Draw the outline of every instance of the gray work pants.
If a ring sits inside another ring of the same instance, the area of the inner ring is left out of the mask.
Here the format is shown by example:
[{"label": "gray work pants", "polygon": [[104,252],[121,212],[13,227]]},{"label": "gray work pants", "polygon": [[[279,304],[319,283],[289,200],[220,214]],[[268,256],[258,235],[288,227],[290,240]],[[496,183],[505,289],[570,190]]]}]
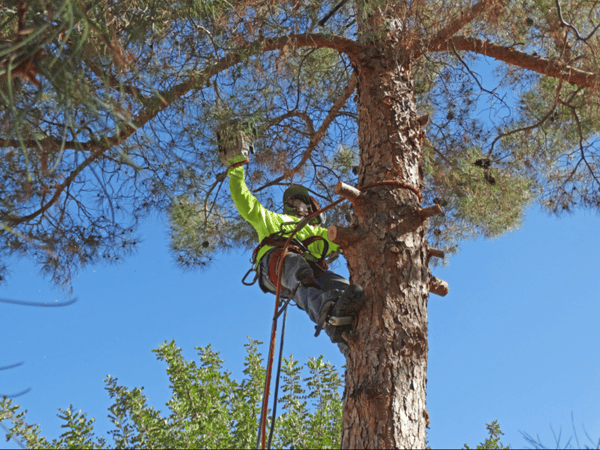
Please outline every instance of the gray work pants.
[{"label": "gray work pants", "polygon": [[[326,270],[316,279],[323,290],[311,287],[307,288],[299,283],[298,275],[302,270],[310,267],[306,260],[300,255],[295,253],[289,252],[285,257],[283,269],[281,276],[282,289],[281,294],[281,298],[293,298],[297,305],[302,309],[307,312],[310,318],[313,322],[318,323],[319,315],[324,304],[330,300],[336,300],[350,285],[349,281],[333,272]],[[276,294],[276,287],[271,281],[269,277],[269,264],[273,250],[269,250],[261,259],[259,266],[259,275],[262,288]]]}]

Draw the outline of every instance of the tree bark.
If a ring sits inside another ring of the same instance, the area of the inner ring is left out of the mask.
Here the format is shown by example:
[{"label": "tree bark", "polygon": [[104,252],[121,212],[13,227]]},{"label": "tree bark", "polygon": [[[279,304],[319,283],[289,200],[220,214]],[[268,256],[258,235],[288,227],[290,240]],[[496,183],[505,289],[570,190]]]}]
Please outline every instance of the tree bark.
[{"label": "tree bark", "polygon": [[[420,213],[419,197],[411,190],[396,186],[385,185],[362,190],[364,207],[354,213],[354,225],[363,238],[344,249],[352,280],[366,290],[367,302],[360,312],[357,326],[358,338],[349,342],[351,353],[347,366],[342,438],[342,448],[424,448],[428,415],[426,408],[427,328],[427,308],[430,274],[426,241],[426,220]],[[387,180],[397,180],[420,191],[422,184],[420,133],[409,60],[398,59],[398,42],[393,36],[400,36],[399,21],[385,22],[389,40],[380,39],[357,57],[359,144],[360,152],[359,183],[360,187]],[[361,23],[359,27],[368,28],[373,23]]]}]

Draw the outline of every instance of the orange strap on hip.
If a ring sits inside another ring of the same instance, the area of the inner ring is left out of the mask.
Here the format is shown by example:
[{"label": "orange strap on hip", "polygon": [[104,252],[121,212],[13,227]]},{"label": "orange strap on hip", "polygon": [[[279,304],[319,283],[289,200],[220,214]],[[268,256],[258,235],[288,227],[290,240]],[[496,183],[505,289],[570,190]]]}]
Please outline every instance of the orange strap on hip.
[{"label": "orange strap on hip", "polygon": [[[274,286],[278,286],[278,281],[281,274],[278,273],[279,264],[284,248],[282,247],[277,247],[273,252],[270,257],[269,266],[269,277]],[[300,248],[290,245],[288,248],[288,252],[296,253],[302,256],[304,255]],[[289,289],[291,289],[290,287],[286,286],[282,283],[282,287]]]}]

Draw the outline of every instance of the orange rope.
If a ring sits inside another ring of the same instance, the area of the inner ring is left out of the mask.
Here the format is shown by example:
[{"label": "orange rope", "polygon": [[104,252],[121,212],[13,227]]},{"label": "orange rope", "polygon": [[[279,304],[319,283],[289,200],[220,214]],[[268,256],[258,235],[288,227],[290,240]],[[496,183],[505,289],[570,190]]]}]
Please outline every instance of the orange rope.
[{"label": "orange rope", "polygon": [[357,189],[361,191],[371,189],[369,188],[385,185],[390,185],[403,188],[409,190],[417,195],[417,196],[421,202],[423,199],[423,195],[419,190],[414,187],[397,180],[386,180],[377,182],[362,186],[357,188]]},{"label": "orange rope", "polygon": [[[272,370],[276,338],[277,319],[276,319],[279,308],[280,301],[281,281],[281,277],[279,277],[277,285],[274,318],[272,328],[269,353],[265,385],[265,390],[263,397],[261,431],[261,449],[265,450],[266,430],[266,423],[268,403],[269,392]],[[287,253],[287,244],[286,242],[279,264],[279,269],[281,272],[283,265],[283,260]]]}]

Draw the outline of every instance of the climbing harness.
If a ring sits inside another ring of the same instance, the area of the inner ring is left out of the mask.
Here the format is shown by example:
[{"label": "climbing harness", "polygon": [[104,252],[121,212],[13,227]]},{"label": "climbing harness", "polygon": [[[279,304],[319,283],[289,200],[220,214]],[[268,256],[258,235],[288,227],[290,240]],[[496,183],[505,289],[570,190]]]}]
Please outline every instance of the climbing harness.
[{"label": "climbing harness", "polygon": [[[313,236],[301,241],[293,239],[288,247],[288,251],[299,254],[304,257],[313,271],[315,278],[318,278],[328,267],[325,259],[329,246],[327,240],[320,236]],[[279,266],[279,262],[284,252],[285,239],[276,236],[274,239],[270,239],[273,235],[264,239],[261,244],[276,247],[270,256],[269,265],[269,279],[276,287],[281,276],[281,272],[278,270]],[[313,255],[307,247],[311,244],[320,240],[324,243],[322,253],[317,260],[306,259],[306,255]],[[287,289],[292,288],[289,286],[285,286]]]},{"label": "climbing harness", "polygon": [[[254,284],[258,278],[257,264],[258,264],[257,256],[260,250],[264,247],[274,247],[269,256],[269,279],[274,286],[277,286],[280,275],[278,268],[280,259],[284,252],[284,248],[287,240],[286,234],[291,233],[283,229],[284,225],[296,224],[293,222],[282,224],[279,232],[274,233],[264,238],[254,250],[250,261],[252,266],[244,276],[242,280],[243,284],[249,286]],[[321,236],[312,236],[301,241],[293,238],[288,246],[288,251],[299,254],[304,257],[313,271],[314,277],[318,278],[324,271],[328,270],[328,265],[325,259],[329,249],[329,242]],[[323,242],[323,249],[318,257],[313,254],[309,248],[310,245],[319,241]],[[247,282],[246,280],[251,272],[256,272],[252,282]],[[311,258],[305,258],[308,254]]]}]

